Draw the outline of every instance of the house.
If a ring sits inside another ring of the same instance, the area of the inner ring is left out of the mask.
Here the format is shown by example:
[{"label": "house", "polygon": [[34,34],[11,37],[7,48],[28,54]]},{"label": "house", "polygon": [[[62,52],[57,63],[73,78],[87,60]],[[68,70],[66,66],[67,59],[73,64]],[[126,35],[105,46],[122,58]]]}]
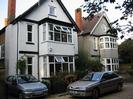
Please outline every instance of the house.
[{"label": "house", "polygon": [[0,32],[0,68],[3,68],[5,64],[4,65],[5,53],[5,42],[4,37],[5,39],[5,32],[4,34],[5,28],[3,28]]},{"label": "house", "polygon": [[[74,72],[75,70],[75,57],[78,53],[78,51],[77,32],[80,30],[70,15],[61,1],[62,0],[40,0],[25,12],[12,21],[11,21],[9,25],[5,27],[4,32],[5,38],[4,43],[5,41],[5,61],[6,71],[7,75],[18,74],[20,70],[17,70],[16,64],[18,60],[23,56],[26,60],[26,74],[31,74],[40,79],[43,77],[50,77],[59,73],[60,72]],[[16,1],[12,0],[13,4],[12,3],[12,7]],[[15,15],[10,14],[12,15],[8,17],[14,16]]]},{"label": "house", "polygon": [[104,66],[104,70],[107,71],[114,71],[118,70],[119,66],[118,52],[118,48],[116,40],[117,40],[117,36],[113,34],[116,34],[114,33],[111,34],[111,33],[107,31],[111,29],[110,23],[108,19],[106,14],[103,12],[97,14],[92,17],[90,17],[82,18],[82,10],[80,8],[75,10],[75,14],[76,22],[79,27],[81,31],[78,35],[79,47],[79,51],[83,51],[87,54],[90,59],[94,59],[100,61]]}]

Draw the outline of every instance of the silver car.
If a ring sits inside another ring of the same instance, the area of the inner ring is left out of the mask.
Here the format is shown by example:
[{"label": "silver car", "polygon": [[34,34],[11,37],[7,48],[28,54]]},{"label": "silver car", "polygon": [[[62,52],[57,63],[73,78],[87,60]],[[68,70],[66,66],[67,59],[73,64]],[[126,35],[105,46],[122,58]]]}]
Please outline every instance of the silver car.
[{"label": "silver car", "polygon": [[7,92],[8,90],[8,94],[12,94],[20,96],[19,97],[19,99],[27,98],[31,98],[44,96],[47,95],[48,91],[48,89],[46,85],[37,80],[34,76],[28,75],[13,75],[15,76],[11,76],[7,77],[6,82],[5,80],[6,86],[7,91],[6,89]]},{"label": "silver car", "polygon": [[101,94],[115,90],[121,91],[120,90],[122,89],[123,85],[123,79],[122,77],[117,75],[116,73],[112,72],[95,72],[91,73],[87,75],[82,79],[73,83],[68,86],[68,93],[72,96],[83,97],[92,96],[92,99],[97,99],[100,94]]}]

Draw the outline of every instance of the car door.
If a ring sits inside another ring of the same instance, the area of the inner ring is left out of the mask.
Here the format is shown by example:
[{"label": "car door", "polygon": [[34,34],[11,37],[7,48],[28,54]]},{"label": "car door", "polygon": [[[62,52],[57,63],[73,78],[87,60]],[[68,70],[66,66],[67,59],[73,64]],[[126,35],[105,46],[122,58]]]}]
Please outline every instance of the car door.
[{"label": "car door", "polygon": [[8,88],[5,90],[9,92],[7,93],[12,93],[12,80],[13,76],[9,76],[6,80],[5,84],[6,82],[6,87]]},{"label": "car door", "polygon": [[13,94],[17,95],[19,91],[18,86],[17,80],[17,76],[13,76],[12,79],[11,89]]},{"label": "car door", "polygon": [[104,73],[101,79],[100,84],[100,89],[101,93],[105,93],[110,91],[111,89],[112,91],[112,86],[111,82],[110,75],[109,73]]}]

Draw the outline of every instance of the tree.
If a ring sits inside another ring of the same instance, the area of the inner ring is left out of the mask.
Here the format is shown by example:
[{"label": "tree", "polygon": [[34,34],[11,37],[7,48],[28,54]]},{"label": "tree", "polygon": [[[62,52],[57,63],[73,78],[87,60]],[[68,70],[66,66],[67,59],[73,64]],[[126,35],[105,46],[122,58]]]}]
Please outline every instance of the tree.
[{"label": "tree", "polygon": [[21,74],[25,74],[26,70],[26,58],[25,60],[24,56],[23,56],[18,60],[16,66],[17,64],[17,72],[19,69],[20,73]]},{"label": "tree", "polygon": [[76,71],[78,78],[81,78],[89,72],[95,71],[93,72],[100,71],[101,71],[103,66],[98,60],[94,60],[90,59],[86,53],[82,51],[80,51],[78,57],[78,59],[77,57],[75,64],[76,62],[75,66],[76,64]]},{"label": "tree", "polygon": [[131,63],[133,66],[133,40],[129,39],[123,42],[123,43],[119,45],[119,57],[122,61],[122,63]]},{"label": "tree", "polygon": [[[81,6],[85,12],[87,12],[89,17],[92,17],[97,13],[103,10],[105,11],[109,11],[108,10],[105,4],[105,3],[109,3],[113,4],[111,3],[115,4],[115,9],[117,9],[121,11],[122,12],[122,16],[118,19],[116,19],[116,21],[110,23],[111,27],[112,26],[114,31],[114,28],[118,33],[122,33],[121,38],[121,40],[124,36],[122,35],[125,33],[129,33],[133,31],[133,24],[131,20],[129,20],[127,19],[132,18],[133,12],[133,0],[124,0],[120,1],[123,3],[121,4],[120,4],[116,1],[118,0],[84,0],[85,2],[85,4]],[[126,25],[124,25],[118,24],[120,23],[118,22],[123,20],[128,20],[127,21]],[[111,32],[112,30],[112,29],[110,30]]]}]

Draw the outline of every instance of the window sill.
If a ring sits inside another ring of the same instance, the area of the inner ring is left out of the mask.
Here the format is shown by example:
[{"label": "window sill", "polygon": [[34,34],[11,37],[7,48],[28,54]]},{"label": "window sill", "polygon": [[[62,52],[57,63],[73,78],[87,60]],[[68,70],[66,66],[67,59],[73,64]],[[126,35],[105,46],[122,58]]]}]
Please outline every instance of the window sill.
[{"label": "window sill", "polygon": [[30,42],[26,42],[26,44],[36,45],[34,44],[36,43]]},{"label": "window sill", "polygon": [[56,15],[48,14],[48,16],[58,17]]}]

